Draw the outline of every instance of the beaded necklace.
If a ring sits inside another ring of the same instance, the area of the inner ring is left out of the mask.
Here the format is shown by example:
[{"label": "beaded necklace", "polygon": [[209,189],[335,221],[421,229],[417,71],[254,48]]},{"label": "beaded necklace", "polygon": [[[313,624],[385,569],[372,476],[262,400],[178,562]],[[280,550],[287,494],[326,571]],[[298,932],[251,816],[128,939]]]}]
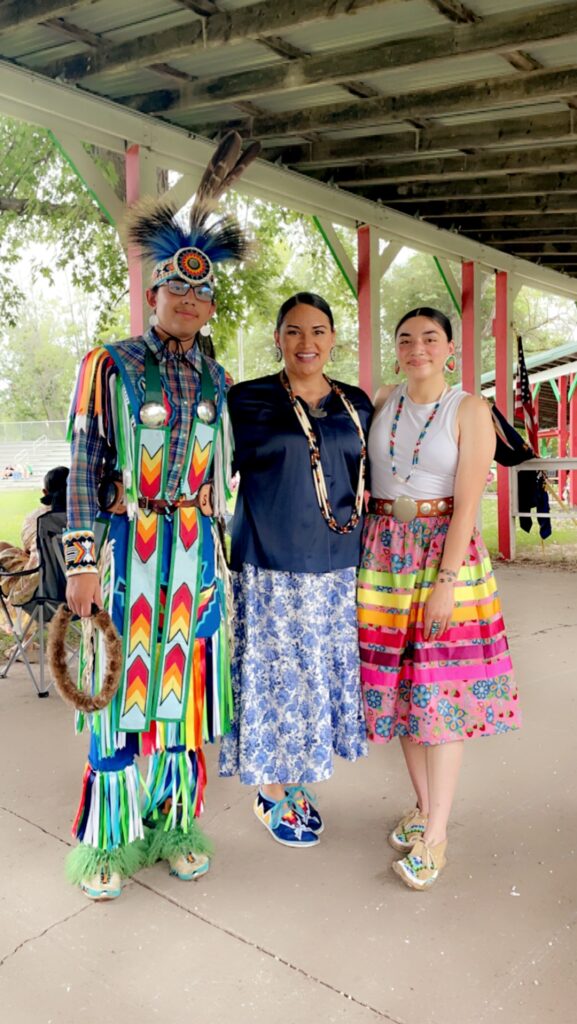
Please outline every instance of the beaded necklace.
[{"label": "beaded necklace", "polygon": [[345,534],[353,531],[360,521],[365,485],[366,457],[366,440],[357,411],[339,386],[333,381],[323,375],[332,390],[341,400],[355,427],[361,443],[359,474],[353,510],[347,522],[341,526],[337,522],[330,504],[316,435],[304,408],[295,396],[285,371],[281,370],[280,380],[287,393],[294,411],[308,442],[314,486],[321,514],[331,530],[338,534]]},{"label": "beaded necklace", "polygon": [[446,393],[447,388],[446,386],[433,408],[420,433],[414,448],[412,458],[411,469],[406,477],[400,477],[394,460],[395,444],[395,440],[399,421],[405,400],[405,394],[401,393],[395,414],[393,420],[389,443],[389,453],[391,461],[391,470],[394,477],[398,477],[401,483],[407,483],[411,476],[419,461],[420,451],[423,441],[436,415],[442,400]]}]

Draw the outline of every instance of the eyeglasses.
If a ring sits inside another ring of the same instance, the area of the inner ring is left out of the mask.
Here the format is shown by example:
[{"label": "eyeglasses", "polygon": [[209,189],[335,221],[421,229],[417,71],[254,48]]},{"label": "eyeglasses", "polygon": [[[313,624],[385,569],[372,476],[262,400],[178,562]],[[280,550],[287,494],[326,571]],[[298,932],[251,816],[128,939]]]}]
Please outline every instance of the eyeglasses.
[{"label": "eyeglasses", "polygon": [[183,296],[187,294],[191,289],[198,300],[204,302],[211,302],[214,298],[214,289],[208,284],[194,285],[183,280],[179,279],[171,279],[165,283],[170,293],[174,295]]}]

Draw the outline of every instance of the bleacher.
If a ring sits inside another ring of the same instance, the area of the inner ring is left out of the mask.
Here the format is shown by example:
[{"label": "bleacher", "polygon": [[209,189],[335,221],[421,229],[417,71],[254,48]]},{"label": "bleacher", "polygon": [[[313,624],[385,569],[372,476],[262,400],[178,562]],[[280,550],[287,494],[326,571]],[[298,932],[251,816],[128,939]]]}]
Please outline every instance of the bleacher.
[{"label": "bleacher", "polygon": [[[70,447],[65,438],[65,423],[60,421],[56,422],[30,422],[15,424],[8,423],[0,424],[0,475],[5,466],[15,466],[25,471],[21,479],[10,478],[4,482],[13,484],[32,482],[36,484],[41,481],[48,470],[58,465],[70,465]],[[31,475],[27,473],[29,466]]]}]

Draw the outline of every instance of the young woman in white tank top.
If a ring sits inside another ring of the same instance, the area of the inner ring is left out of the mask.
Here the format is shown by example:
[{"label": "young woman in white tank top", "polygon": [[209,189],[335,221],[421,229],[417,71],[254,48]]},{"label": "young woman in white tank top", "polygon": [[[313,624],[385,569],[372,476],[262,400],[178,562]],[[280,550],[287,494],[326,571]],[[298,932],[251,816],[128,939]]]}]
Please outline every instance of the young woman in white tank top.
[{"label": "young woman in white tank top", "polygon": [[444,371],[455,367],[451,321],[434,308],[422,307],[403,316],[394,333],[398,370],[406,377],[404,384],[380,387],[368,442],[372,495],[365,525],[358,594],[362,681],[369,738],[380,743],[399,736],[418,804],[400,820],[390,835],[391,845],[405,855],[391,866],[411,888],[425,889],[434,883],[446,862],[447,826],[460,770],[464,739],[509,731],[519,726],[518,702],[501,610],[489,557],[474,524],[496,443],[489,407],[483,399],[448,387]]}]

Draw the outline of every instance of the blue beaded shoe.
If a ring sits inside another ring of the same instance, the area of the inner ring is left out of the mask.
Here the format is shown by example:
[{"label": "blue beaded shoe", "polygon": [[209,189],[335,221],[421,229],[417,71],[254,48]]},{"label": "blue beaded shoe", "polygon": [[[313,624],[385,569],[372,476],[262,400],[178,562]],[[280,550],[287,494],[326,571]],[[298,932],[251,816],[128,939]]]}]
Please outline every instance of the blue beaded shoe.
[{"label": "blue beaded shoe", "polygon": [[308,829],[319,835],[324,831],[324,824],[318,810],[313,806],[312,802],[313,796],[303,785],[296,785],[285,790],[288,798],[293,802],[299,815]]},{"label": "blue beaded shoe", "polygon": [[295,848],[309,848],[318,844],[319,840],[315,832],[306,826],[295,805],[294,801],[287,796],[276,802],[266,797],[259,790],[253,808],[257,817],[267,829],[274,840],[281,844]]},{"label": "blue beaded shoe", "polygon": [[102,901],[111,900],[117,898],[121,895],[121,878],[119,872],[111,872],[108,868],[103,865],[92,878],[83,879],[81,883],[81,889],[88,898],[95,901]]}]

